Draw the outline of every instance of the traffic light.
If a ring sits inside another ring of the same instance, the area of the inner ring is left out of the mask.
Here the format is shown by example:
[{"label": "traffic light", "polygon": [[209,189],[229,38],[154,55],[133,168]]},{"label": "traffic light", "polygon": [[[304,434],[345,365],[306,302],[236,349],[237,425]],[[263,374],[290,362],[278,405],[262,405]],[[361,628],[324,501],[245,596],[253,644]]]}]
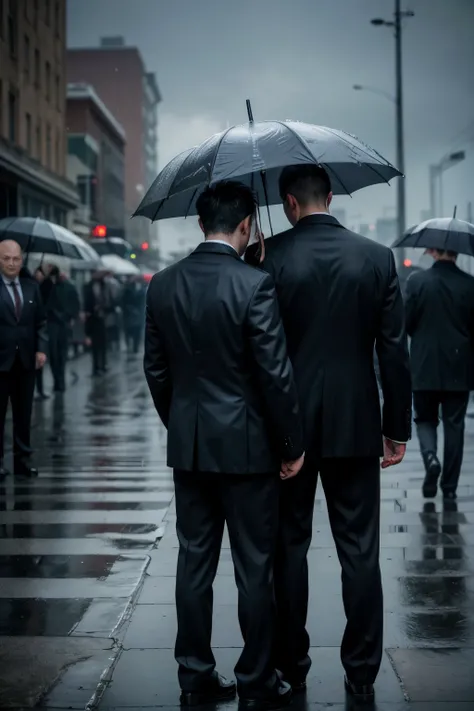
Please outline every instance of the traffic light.
[{"label": "traffic light", "polygon": [[147,242],[143,242],[141,246],[142,250],[146,251],[147,250],[149,249],[149,243]]},{"label": "traffic light", "polygon": [[105,225],[98,225],[93,229],[92,234],[93,237],[105,238],[107,234],[107,229]]}]

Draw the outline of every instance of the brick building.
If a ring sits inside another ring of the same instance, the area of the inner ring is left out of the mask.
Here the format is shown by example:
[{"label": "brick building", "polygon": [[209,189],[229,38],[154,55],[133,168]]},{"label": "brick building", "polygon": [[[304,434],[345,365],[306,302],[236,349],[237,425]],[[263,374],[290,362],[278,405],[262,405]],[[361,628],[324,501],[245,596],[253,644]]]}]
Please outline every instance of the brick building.
[{"label": "brick building", "polygon": [[68,171],[68,176],[78,189],[81,205],[75,216],[76,220],[75,231],[80,231],[80,226],[89,227],[85,232],[90,234],[91,228],[98,224],[107,226],[107,235],[125,237],[125,155],[126,135],[124,130],[96,93],[92,86],[85,84],[68,84],[67,89]]},{"label": "brick building", "polygon": [[0,218],[11,215],[41,216],[66,225],[69,211],[77,205],[78,197],[76,190],[66,178],[65,69],[66,16],[66,0],[0,0]]},{"label": "brick building", "polygon": [[[69,49],[67,53],[67,69],[68,81],[72,83],[86,83],[92,86],[100,98],[124,128],[127,138],[125,150],[125,199],[127,212],[130,216],[137,207],[143,195],[157,174],[157,148],[158,144],[157,129],[157,107],[161,99],[154,73],[146,71],[140,52],[137,48],[125,46],[123,38],[103,38],[99,48]],[[148,242],[153,248],[157,248],[157,228],[144,218],[135,218],[127,223],[127,238],[137,247],[144,242]]]}]

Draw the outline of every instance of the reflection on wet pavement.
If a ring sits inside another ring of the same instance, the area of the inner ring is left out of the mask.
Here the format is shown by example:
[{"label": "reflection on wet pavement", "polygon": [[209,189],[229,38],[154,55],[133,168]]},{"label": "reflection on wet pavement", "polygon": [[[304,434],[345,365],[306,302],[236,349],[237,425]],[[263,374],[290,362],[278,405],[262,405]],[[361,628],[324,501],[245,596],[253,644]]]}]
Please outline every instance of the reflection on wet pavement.
[{"label": "reflection on wet pavement", "polygon": [[[165,464],[164,435],[148,399],[139,358],[133,365],[117,362],[115,371],[96,384],[89,377],[89,362],[78,361],[79,380],[67,393],[35,406],[33,436],[35,461],[41,473],[37,480],[7,478],[0,487],[0,656],[15,646],[8,638],[35,638],[108,637],[116,635],[132,598],[138,589],[149,561],[149,552],[161,535],[162,521],[172,497],[172,481]],[[10,698],[17,698],[8,684],[6,668],[0,671],[0,707],[8,707]],[[102,669],[92,683],[98,682]]]}]

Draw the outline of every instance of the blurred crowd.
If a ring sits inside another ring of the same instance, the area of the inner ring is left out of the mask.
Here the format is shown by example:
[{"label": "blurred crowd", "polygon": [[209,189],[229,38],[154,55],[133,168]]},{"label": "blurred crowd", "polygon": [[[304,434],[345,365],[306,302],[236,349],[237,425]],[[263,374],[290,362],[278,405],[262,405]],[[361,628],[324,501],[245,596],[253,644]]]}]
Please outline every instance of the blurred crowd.
[{"label": "blurred crowd", "polygon": [[[130,354],[136,354],[140,351],[144,328],[146,285],[141,276],[130,276],[121,281],[105,269],[96,271],[80,291],[71,279],[54,264],[42,263],[32,275],[24,266],[21,276],[33,279],[38,283],[47,318],[48,348],[48,360],[52,375],[54,392],[61,393],[66,390],[66,366],[69,356],[77,356],[84,351],[91,353],[92,377],[98,377],[108,371],[108,353],[125,350]],[[37,399],[43,400],[49,398],[44,386],[44,369],[39,369],[36,376]]]}]

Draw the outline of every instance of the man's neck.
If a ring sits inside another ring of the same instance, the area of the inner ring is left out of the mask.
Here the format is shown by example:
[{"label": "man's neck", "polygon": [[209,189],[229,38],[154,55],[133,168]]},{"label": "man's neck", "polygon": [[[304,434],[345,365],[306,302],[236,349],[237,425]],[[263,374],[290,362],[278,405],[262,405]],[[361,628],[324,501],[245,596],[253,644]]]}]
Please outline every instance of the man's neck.
[{"label": "man's neck", "polygon": [[309,205],[301,209],[300,216],[300,220],[311,215],[320,214],[329,214],[329,211],[326,205],[312,204],[314,205]]},{"label": "man's neck", "polygon": [[221,233],[215,233],[217,234],[209,235],[206,237],[205,241],[210,243],[214,242],[221,243],[225,244],[232,248],[238,252],[237,247],[233,243],[232,238],[228,235]]}]

